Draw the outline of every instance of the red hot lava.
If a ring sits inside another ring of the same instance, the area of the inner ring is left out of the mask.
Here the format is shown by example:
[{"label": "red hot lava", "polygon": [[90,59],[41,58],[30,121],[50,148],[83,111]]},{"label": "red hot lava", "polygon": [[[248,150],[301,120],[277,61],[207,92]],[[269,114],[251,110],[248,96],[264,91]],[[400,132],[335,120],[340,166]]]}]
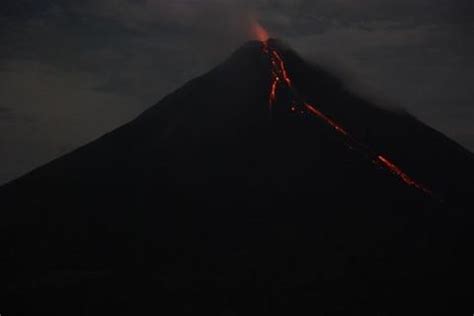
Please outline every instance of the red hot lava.
[{"label": "red hot lava", "polygon": [[345,136],[349,136],[349,135],[345,130],[345,129],[340,126],[335,122],[317,109],[313,106],[307,103],[304,103],[305,108],[311,113],[317,116],[323,120],[337,131]]},{"label": "red hot lava", "polygon": [[432,192],[424,186],[418,183],[401,170],[400,168],[386,158],[378,154],[376,163],[380,163],[394,174],[401,178],[407,185],[412,186],[426,193],[431,194],[432,194]]},{"label": "red hot lava", "polygon": [[298,94],[292,83],[288,70],[282,57],[276,49],[270,45],[268,34],[260,24],[255,23],[254,30],[256,37],[262,42],[264,54],[268,55],[272,68],[272,80],[269,97],[269,105],[271,110],[277,99],[278,88],[285,87],[290,91],[293,99],[290,105],[290,111],[305,114],[309,114],[318,118],[331,127],[343,137],[350,148],[359,152],[372,160],[373,163],[383,168],[400,179],[404,183],[409,186],[413,187],[432,196],[432,192],[424,186],[420,184],[401,170],[401,168],[383,156],[377,153],[361,142],[352,137],[347,130],[334,120],[322,112],[315,106],[303,100]]}]

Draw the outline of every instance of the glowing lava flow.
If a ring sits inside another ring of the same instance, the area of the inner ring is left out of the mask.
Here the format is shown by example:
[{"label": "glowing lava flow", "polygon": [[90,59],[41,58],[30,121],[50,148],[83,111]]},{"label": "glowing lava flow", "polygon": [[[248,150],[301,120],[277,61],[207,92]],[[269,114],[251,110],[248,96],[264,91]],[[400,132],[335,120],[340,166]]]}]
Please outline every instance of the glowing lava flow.
[{"label": "glowing lava flow", "polygon": [[271,89],[270,94],[269,100],[270,110],[275,100],[276,102],[276,94],[280,79],[279,78],[277,75],[273,74],[273,80]]},{"label": "glowing lava flow", "polygon": [[268,33],[257,23],[256,32],[263,46],[263,52],[269,57],[272,68],[272,79],[269,97],[269,105],[271,110],[277,99],[278,90],[283,84],[290,91],[293,99],[290,110],[296,113],[298,104],[302,104],[301,113],[308,113],[318,118],[323,121],[344,137],[350,148],[356,150],[371,159],[373,163],[385,169],[392,174],[396,176],[407,185],[415,188],[427,194],[432,195],[432,192],[424,186],[420,184],[401,170],[402,169],[383,156],[373,151],[367,146],[354,138],[339,124],[334,120],[322,112],[315,106],[301,99],[293,86],[283,59],[276,49],[271,46],[268,39]]},{"label": "glowing lava flow", "polygon": [[271,109],[276,100],[278,87],[284,81],[289,88],[292,88],[292,83],[287,71],[283,60],[277,51],[271,48],[267,40],[263,42],[264,47],[263,49],[265,53],[271,57],[272,71],[272,81],[269,99],[270,110]]},{"label": "glowing lava flow", "polygon": [[274,58],[277,60],[272,60],[272,64],[277,64],[277,68],[283,77],[283,78],[289,87],[292,87],[292,84],[287,71],[284,63],[283,60],[277,51],[273,50],[272,51],[273,56],[272,59]]},{"label": "glowing lava flow", "polygon": [[331,126],[337,131],[344,135],[345,136],[349,136],[349,135],[344,128],[341,127],[331,119],[324,114],[318,110],[313,106],[307,103],[304,104],[304,105],[309,112],[319,117],[325,121],[325,122]]},{"label": "glowing lava flow", "polygon": [[386,158],[378,154],[377,158],[377,162],[379,163],[389,170],[395,175],[396,175],[402,179],[407,185],[412,186],[426,193],[431,195],[432,193],[429,189],[422,185],[418,183],[401,170],[400,168]]}]

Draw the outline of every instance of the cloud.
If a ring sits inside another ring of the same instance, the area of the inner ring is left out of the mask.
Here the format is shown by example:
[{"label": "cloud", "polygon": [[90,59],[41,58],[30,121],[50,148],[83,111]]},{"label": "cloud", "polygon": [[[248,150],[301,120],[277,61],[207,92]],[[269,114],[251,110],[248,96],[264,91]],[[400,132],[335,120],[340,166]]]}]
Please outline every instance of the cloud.
[{"label": "cloud", "polygon": [[41,63],[20,60],[12,61],[5,65],[0,77],[0,93],[2,97],[0,111],[0,130],[7,131],[0,133],[0,156],[1,162],[0,181],[11,179],[60,155],[103,134],[124,123],[140,112],[136,107],[137,99],[109,93],[100,92],[93,89],[98,83],[98,78],[88,73],[69,73]]}]

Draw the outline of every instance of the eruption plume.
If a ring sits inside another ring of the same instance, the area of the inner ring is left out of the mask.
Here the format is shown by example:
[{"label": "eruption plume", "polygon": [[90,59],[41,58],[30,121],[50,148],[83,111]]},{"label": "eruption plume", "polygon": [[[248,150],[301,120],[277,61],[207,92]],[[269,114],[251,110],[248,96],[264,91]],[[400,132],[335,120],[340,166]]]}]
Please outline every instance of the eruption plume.
[{"label": "eruption plume", "polygon": [[254,38],[262,42],[267,42],[269,39],[269,35],[268,33],[259,22],[253,20],[252,31]]}]

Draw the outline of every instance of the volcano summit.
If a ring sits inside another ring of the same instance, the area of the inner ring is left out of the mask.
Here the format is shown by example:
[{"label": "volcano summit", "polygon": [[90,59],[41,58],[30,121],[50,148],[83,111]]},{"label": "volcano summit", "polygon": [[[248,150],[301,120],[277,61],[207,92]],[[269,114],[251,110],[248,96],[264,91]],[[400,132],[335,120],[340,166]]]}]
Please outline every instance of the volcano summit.
[{"label": "volcano summit", "polygon": [[2,313],[9,315],[39,314],[60,315],[135,315],[157,313],[169,315],[298,315],[307,314],[382,315],[446,313],[473,312],[474,283],[472,246],[473,234],[474,155],[408,114],[380,108],[349,91],[338,79],[318,66],[311,65],[275,39],[247,43],[217,68],[183,86],[128,124],[75,151],[44,166],[0,189],[2,245]]}]

